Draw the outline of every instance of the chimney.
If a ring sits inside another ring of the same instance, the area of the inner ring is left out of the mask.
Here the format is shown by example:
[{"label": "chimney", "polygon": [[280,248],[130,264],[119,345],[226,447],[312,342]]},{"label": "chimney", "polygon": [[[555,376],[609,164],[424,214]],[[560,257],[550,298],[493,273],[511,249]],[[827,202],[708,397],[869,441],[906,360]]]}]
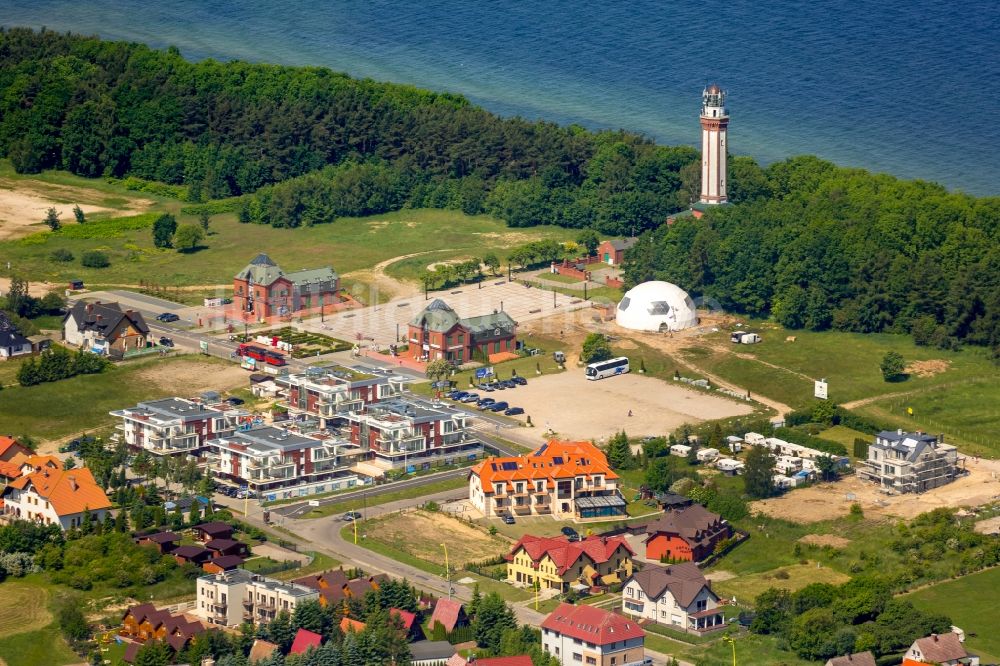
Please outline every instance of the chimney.
[{"label": "chimney", "polygon": [[89,314],[93,312],[93,303],[87,303],[86,306],[86,312]]},{"label": "chimney", "polygon": [[901,428],[897,430],[897,434],[900,435],[904,434],[903,433],[903,431]]},{"label": "chimney", "polygon": [[939,636],[936,634],[932,634],[932,638],[934,642],[938,642],[939,640]]},{"label": "chimney", "polygon": [[129,316],[130,318],[133,316],[134,312],[132,309],[127,309],[125,312],[125,314]]},{"label": "chimney", "polygon": [[69,479],[69,484],[72,490],[74,491],[78,490],[79,487],[77,482],[76,481],[75,476],[70,476]]},{"label": "chimney", "polygon": [[100,322],[103,320],[103,316],[100,314],[99,313],[96,317],[96,319],[99,323]]}]

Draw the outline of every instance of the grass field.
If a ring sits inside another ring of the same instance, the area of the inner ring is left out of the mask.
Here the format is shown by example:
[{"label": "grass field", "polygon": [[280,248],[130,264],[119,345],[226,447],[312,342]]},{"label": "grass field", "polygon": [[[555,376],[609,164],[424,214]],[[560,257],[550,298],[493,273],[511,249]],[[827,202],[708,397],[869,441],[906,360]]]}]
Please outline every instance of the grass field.
[{"label": "grass field", "polygon": [[778,568],[767,572],[742,576],[738,578],[713,584],[713,588],[723,597],[731,597],[735,595],[742,601],[750,601],[771,587],[779,587],[794,591],[813,583],[828,583],[836,585],[846,582],[850,576],[826,566],[817,566],[816,562],[810,561],[804,564],[795,564]]},{"label": "grass field", "polygon": [[583,281],[578,278],[555,273],[539,273],[537,276],[538,278],[546,281],[567,284],[577,284]]},{"label": "grass field", "polygon": [[40,664],[57,666],[79,662],[80,658],[71,651],[60,634],[48,608],[51,598],[50,588],[39,580],[37,575],[25,579],[9,580],[0,585],[0,656],[10,666],[34,666]]},{"label": "grass field", "polygon": [[1000,567],[965,576],[920,590],[902,597],[927,612],[943,613],[951,617],[954,624],[965,631],[967,637],[966,646],[971,652],[979,654],[983,663],[1000,663],[1000,624],[996,611],[995,594],[1000,588]]},{"label": "grass field", "polygon": [[[0,242],[0,252],[13,264],[15,272],[33,279],[59,283],[78,278],[89,284],[134,285],[142,281],[163,285],[223,285],[256,254],[266,250],[276,262],[290,270],[331,264],[340,274],[367,268],[398,255],[434,251],[399,268],[402,277],[414,278],[428,263],[495,250],[502,254],[511,247],[544,238],[564,240],[573,236],[571,231],[553,227],[535,227],[528,231],[511,230],[503,222],[487,216],[468,216],[458,211],[433,209],[409,209],[366,218],[341,218],[331,223],[296,229],[278,229],[267,226],[240,224],[233,213],[212,216],[204,250],[188,254],[153,247],[151,229],[120,231],[115,238],[70,238],[63,234],[41,231],[26,239]],[[102,269],[83,268],[78,261],[62,263],[49,261],[53,249],[69,249],[78,259],[84,251],[99,249],[109,256],[112,266]],[[118,188],[118,194],[155,200],[152,212],[172,212],[181,224],[197,222],[196,217],[180,213],[181,202],[148,196]],[[115,191],[116,187],[101,181],[91,184]]]},{"label": "grass field", "polygon": [[[87,375],[29,387],[7,387],[0,394],[0,422],[3,432],[29,435],[37,439],[53,439],[112,424],[113,420],[108,411],[134,405],[138,401],[180,394],[187,395],[198,391],[196,383],[213,381],[213,374],[206,377],[204,371],[207,364],[232,371],[233,363],[197,356],[178,356],[164,359],[156,358],[116,365],[98,375]],[[173,378],[190,375],[180,386]],[[214,376],[221,381],[228,375],[217,372]],[[216,388],[230,388],[220,384]],[[188,390],[180,389],[185,384]]]},{"label": "grass field", "polygon": [[[777,638],[767,635],[743,634],[735,638],[736,663],[751,666],[813,666],[817,663],[800,659],[794,653],[779,649]],[[689,646],[653,633],[647,633],[645,643],[652,649],[671,654],[678,659],[694,663],[700,666],[731,666],[733,662],[733,645],[719,637],[705,645]]]},{"label": "grass field", "polygon": [[859,438],[867,441],[871,439],[870,435],[847,427],[838,425],[818,433],[817,437],[830,441],[842,444],[847,449],[848,453],[853,453],[854,440]]}]

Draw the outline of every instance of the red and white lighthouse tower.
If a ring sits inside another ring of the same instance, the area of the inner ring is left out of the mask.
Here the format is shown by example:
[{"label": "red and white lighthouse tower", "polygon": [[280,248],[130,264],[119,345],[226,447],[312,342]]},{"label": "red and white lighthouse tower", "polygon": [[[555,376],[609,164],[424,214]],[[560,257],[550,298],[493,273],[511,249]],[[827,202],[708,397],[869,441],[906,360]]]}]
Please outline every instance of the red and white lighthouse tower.
[{"label": "red and white lighthouse tower", "polygon": [[722,204],[727,202],[727,132],[729,117],[725,104],[725,92],[717,84],[712,84],[703,91],[703,101],[700,119],[702,130],[702,180],[700,202],[704,204]]}]

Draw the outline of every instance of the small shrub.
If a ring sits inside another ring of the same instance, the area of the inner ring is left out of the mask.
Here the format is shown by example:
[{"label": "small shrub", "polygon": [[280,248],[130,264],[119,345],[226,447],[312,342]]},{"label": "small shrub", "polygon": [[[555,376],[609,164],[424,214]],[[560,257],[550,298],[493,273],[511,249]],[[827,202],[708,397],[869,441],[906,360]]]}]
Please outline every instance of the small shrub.
[{"label": "small shrub", "polygon": [[64,248],[59,248],[50,253],[50,260],[58,262],[71,262],[75,258],[72,252]]},{"label": "small shrub", "polygon": [[857,517],[863,517],[863,510],[860,504],[856,502],[853,502],[850,508],[850,515]]},{"label": "small shrub", "polygon": [[81,258],[81,262],[83,266],[93,268],[105,268],[111,265],[108,257],[105,253],[98,251],[86,251]]},{"label": "small shrub", "polygon": [[781,580],[786,580],[790,578],[790,576],[788,572],[782,569],[780,569],[774,573],[774,578]]}]

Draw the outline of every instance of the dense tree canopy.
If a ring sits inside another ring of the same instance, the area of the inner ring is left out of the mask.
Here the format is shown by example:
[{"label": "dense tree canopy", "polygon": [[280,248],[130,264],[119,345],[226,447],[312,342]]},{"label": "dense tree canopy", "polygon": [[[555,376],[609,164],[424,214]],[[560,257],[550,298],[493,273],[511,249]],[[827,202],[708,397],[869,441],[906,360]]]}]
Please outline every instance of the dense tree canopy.
[{"label": "dense tree canopy", "polygon": [[655,278],[677,283],[694,296],[712,297],[728,310],[758,316],[772,316],[788,328],[833,329],[863,332],[913,332],[918,343],[949,347],[959,341],[996,347],[1000,339],[1000,198],[976,198],[921,181],[904,181],[855,169],[840,168],[813,157],[798,157],[762,169],[745,161],[729,177],[744,201],[708,211],[703,218],[681,217],[672,225],[649,231],[626,255],[625,279],[630,285]]}]

